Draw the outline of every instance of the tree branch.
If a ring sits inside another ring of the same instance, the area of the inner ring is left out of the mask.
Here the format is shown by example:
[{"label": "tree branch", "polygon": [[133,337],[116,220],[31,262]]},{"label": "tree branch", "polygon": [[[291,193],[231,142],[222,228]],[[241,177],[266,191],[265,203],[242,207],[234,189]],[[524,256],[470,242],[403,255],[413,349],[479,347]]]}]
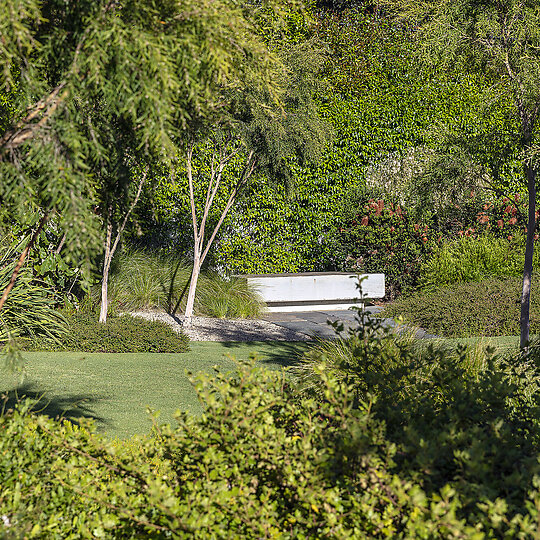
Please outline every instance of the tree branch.
[{"label": "tree branch", "polygon": [[[7,152],[15,149],[33,137],[35,132],[49,120],[60,104],[66,98],[69,93],[67,89],[60,93],[66,87],[66,82],[62,82],[47,96],[36,103],[30,110],[28,114],[11,129],[6,132],[0,139],[0,159]],[[39,121],[34,123],[33,122],[43,110],[45,112]]]},{"label": "tree branch", "polygon": [[195,244],[199,241],[198,229],[196,211],[195,204],[193,183],[192,168],[192,160],[194,145],[193,141],[191,141],[188,146],[187,155],[187,171],[189,186],[190,202],[192,218],[193,229]]},{"label": "tree branch", "polygon": [[202,265],[217,234],[223,222],[238,194],[245,184],[253,172],[256,164],[256,159],[254,159],[254,152],[252,149],[248,157],[240,178],[232,192],[222,213],[215,227],[203,253],[200,260],[200,264]]},{"label": "tree branch", "polygon": [[110,258],[112,258],[119,242],[120,237],[127,223],[129,217],[137,203],[139,199],[142,189],[143,185],[146,180],[148,171],[148,167],[146,167],[142,175],[138,185],[137,193],[124,217],[123,221],[119,228],[118,228],[115,240],[110,252]]}]

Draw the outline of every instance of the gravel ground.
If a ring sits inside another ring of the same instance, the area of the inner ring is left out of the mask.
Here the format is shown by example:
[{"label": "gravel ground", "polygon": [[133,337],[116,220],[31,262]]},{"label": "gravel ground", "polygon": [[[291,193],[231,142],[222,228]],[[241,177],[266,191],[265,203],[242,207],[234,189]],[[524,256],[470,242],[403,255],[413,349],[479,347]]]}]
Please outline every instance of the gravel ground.
[{"label": "gravel ground", "polygon": [[167,323],[177,331],[183,331],[193,341],[240,341],[244,342],[251,341],[307,341],[313,339],[306,334],[285,328],[267,321],[252,319],[220,319],[204,317],[192,317],[192,326],[188,328],[183,328],[183,315],[172,316],[164,312],[139,311],[130,313],[130,315],[151,320],[157,320]]}]

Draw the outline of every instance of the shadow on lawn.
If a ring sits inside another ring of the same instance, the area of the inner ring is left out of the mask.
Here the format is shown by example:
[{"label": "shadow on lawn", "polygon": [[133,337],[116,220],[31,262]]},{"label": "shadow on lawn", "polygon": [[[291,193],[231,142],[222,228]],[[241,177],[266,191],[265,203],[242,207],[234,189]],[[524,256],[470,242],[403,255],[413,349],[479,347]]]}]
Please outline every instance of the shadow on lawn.
[{"label": "shadow on lawn", "polygon": [[[303,353],[312,345],[313,341],[283,342],[285,341],[256,341],[252,342],[254,352],[258,352],[260,359],[260,363],[269,367],[289,367],[297,364]],[[227,348],[233,349],[241,345],[244,347],[245,343],[237,342],[223,342],[222,345]]]},{"label": "shadow on lawn", "polygon": [[58,419],[66,419],[75,424],[80,425],[82,420],[93,420],[101,429],[110,423],[104,418],[95,414],[90,406],[103,398],[93,395],[74,394],[70,395],[47,395],[46,391],[38,389],[34,384],[26,383],[18,387],[0,394],[0,414],[15,408],[29,399],[32,403],[30,409],[33,413],[49,416],[47,417]]}]

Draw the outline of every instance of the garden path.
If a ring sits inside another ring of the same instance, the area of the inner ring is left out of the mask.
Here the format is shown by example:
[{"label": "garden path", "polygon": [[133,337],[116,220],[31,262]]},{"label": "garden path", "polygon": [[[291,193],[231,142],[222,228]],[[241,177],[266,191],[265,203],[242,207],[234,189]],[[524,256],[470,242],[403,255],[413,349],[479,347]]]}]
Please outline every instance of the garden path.
[{"label": "garden path", "polygon": [[[334,329],[326,321],[343,321],[345,329],[355,326],[355,318],[356,312],[351,310],[328,311],[320,311],[285,313],[268,313],[263,315],[258,319],[220,319],[204,317],[192,317],[192,327],[186,329],[182,328],[183,319],[182,315],[172,316],[163,312],[136,312],[131,314],[153,320],[160,320],[170,325],[177,331],[184,331],[192,341],[220,341],[224,342],[273,341],[307,341],[319,338],[328,339],[336,336]],[[377,313],[382,309],[377,306],[370,306],[365,309],[371,313]],[[383,319],[383,324],[392,327],[396,324],[392,319]],[[422,330],[417,330],[417,337],[432,337]]]}]

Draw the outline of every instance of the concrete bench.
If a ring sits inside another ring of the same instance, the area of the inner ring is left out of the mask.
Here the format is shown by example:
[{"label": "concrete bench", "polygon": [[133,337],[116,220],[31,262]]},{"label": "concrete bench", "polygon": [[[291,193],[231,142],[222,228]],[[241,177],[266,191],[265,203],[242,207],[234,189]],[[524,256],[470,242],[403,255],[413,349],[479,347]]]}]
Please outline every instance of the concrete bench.
[{"label": "concrete bench", "polygon": [[244,275],[250,285],[258,292],[266,303],[270,312],[288,312],[334,310],[341,310],[360,305],[358,283],[358,277],[366,277],[362,282],[362,292],[365,298],[382,298],[385,294],[385,274],[368,274],[360,275],[352,273],[338,272],[314,273],[278,274],[264,274]]}]

